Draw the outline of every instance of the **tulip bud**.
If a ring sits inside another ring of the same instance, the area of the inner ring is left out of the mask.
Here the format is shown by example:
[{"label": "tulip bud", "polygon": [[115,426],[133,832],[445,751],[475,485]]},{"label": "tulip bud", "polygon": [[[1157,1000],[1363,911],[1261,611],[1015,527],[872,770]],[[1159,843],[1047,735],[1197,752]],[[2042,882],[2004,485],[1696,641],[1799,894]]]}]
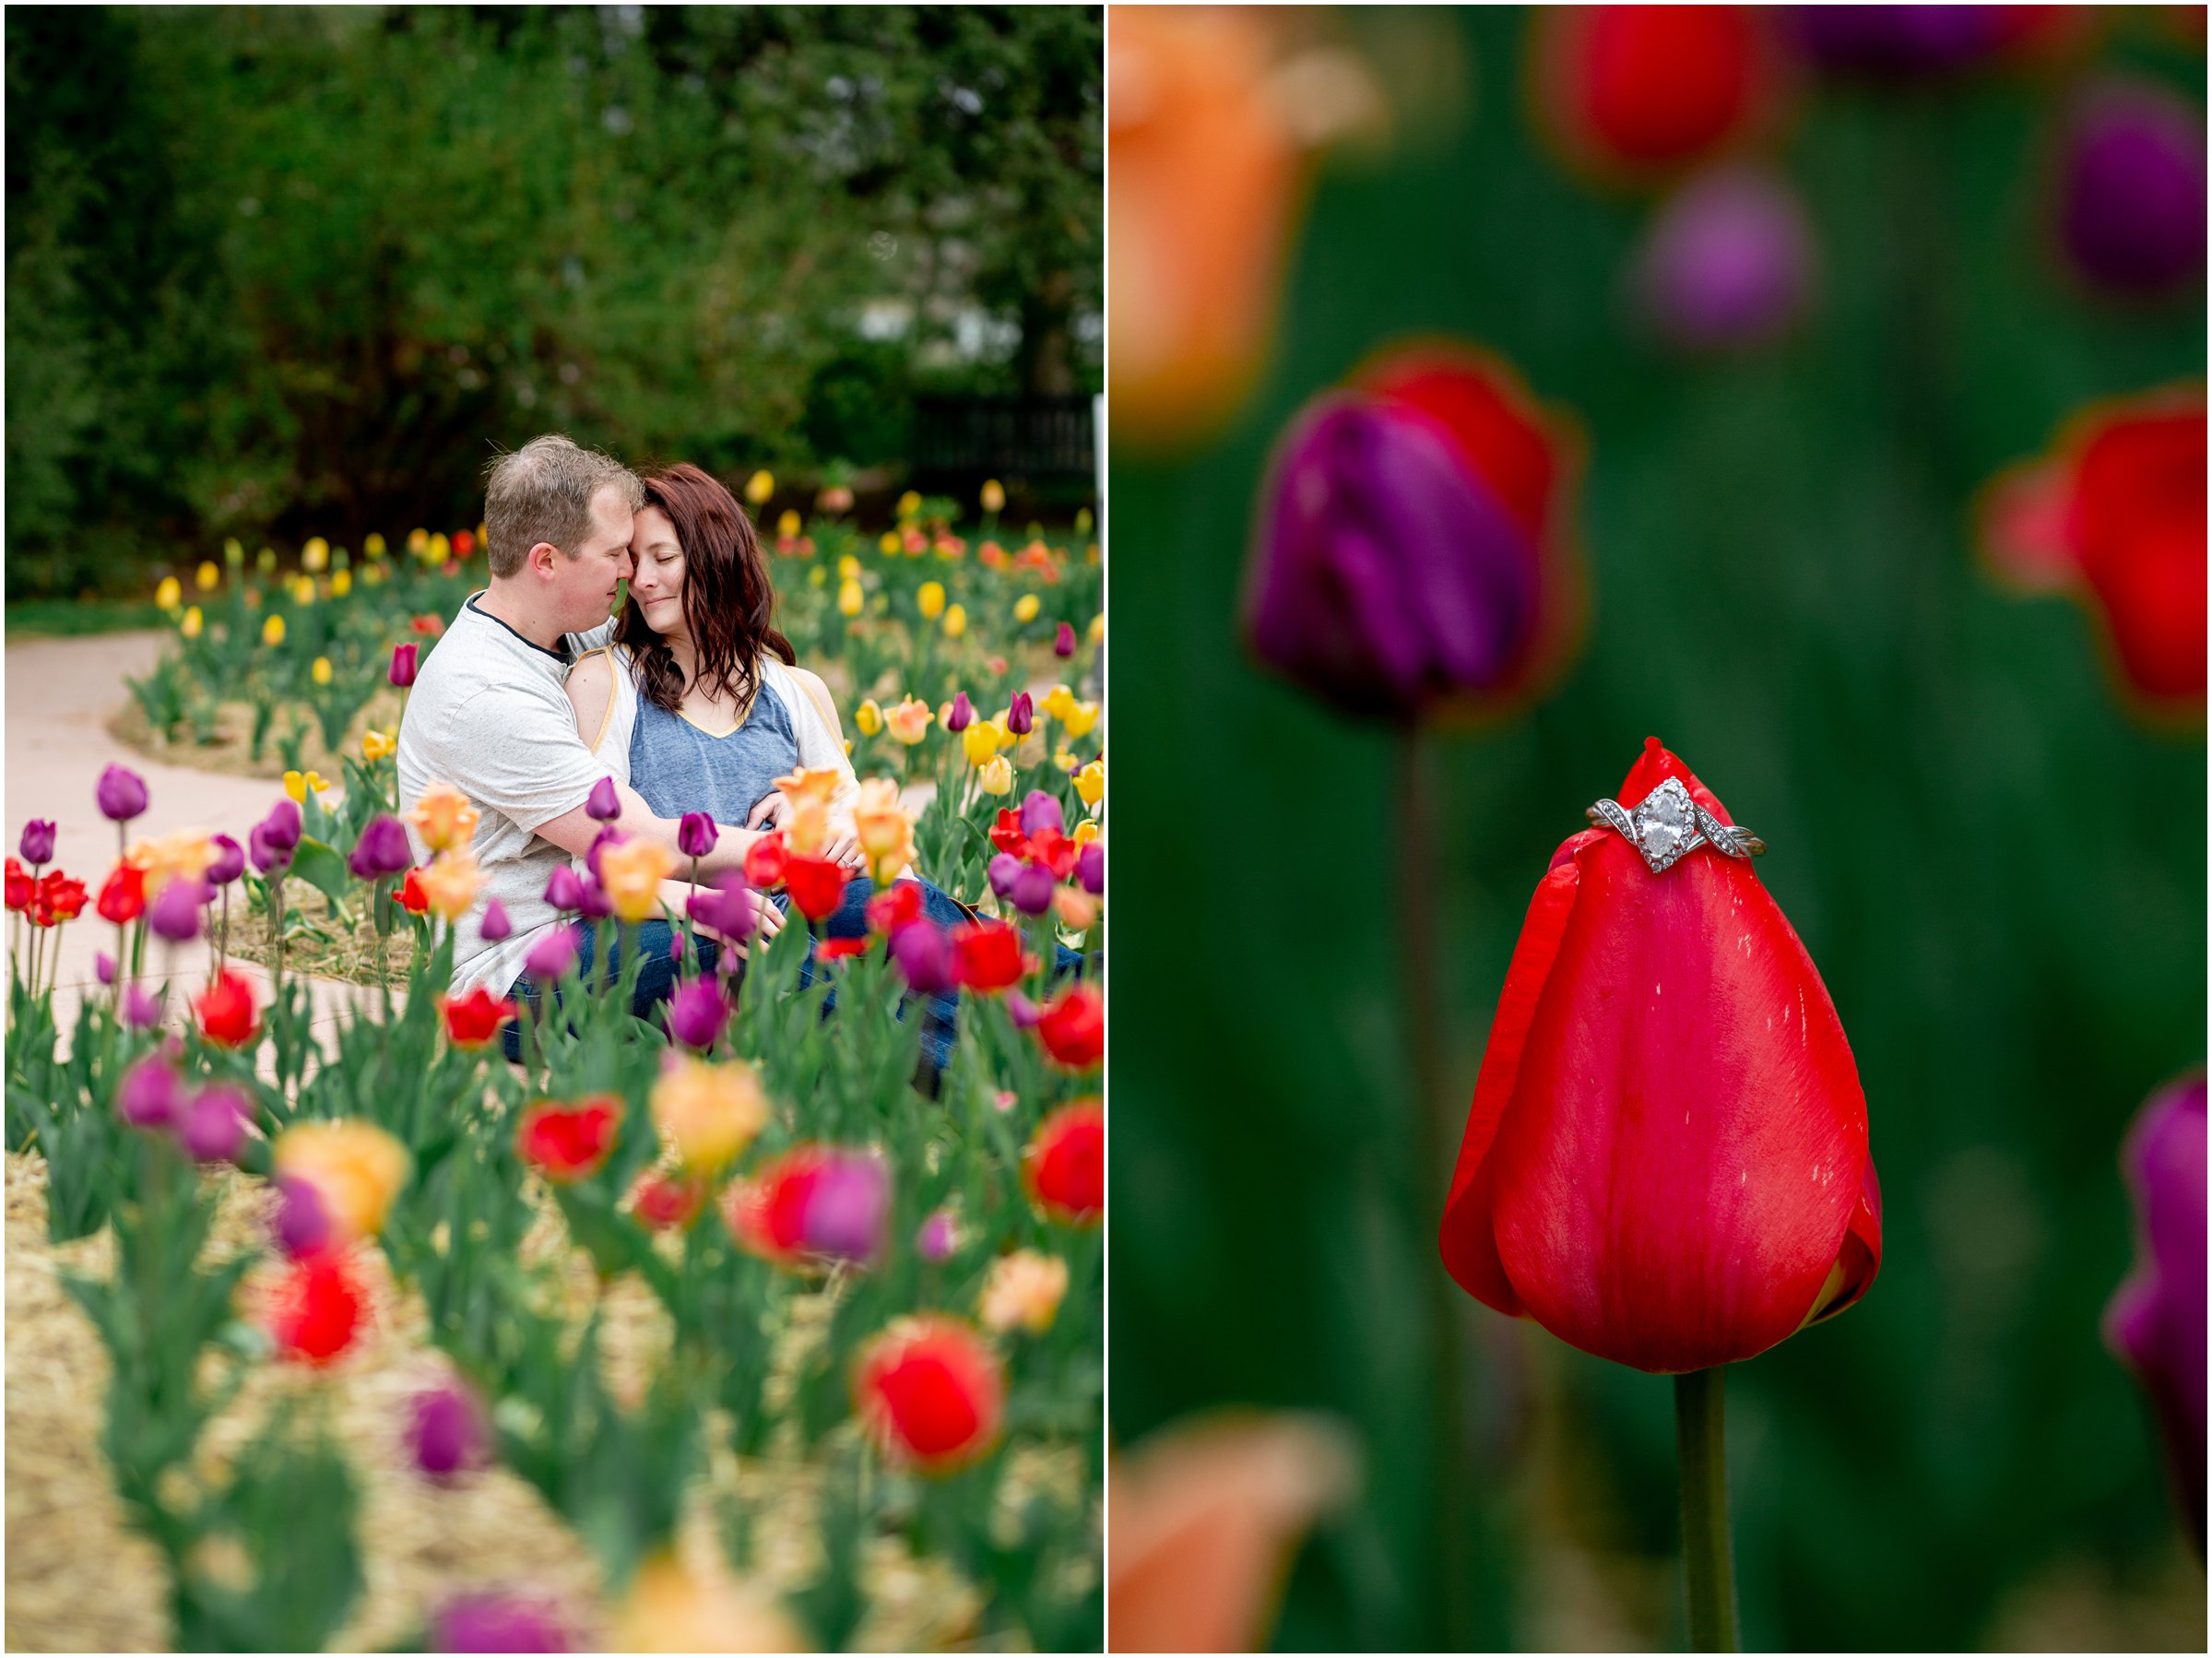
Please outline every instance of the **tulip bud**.
[{"label": "tulip bud", "polygon": [[543,985],[556,981],[575,965],[579,956],[576,930],[570,923],[557,923],[530,949],[524,960],[524,972],[537,984]]},{"label": "tulip bud", "polygon": [[1034,701],[1029,692],[1023,691],[1016,693],[1011,700],[1005,721],[1005,729],[1017,736],[1026,736],[1034,728]]},{"label": "tulip bud", "polygon": [[304,1178],[279,1172],[274,1181],[277,1201],[270,1231],[280,1251],[290,1259],[298,1259],[325,1248],[332,1238],[333,1228],[329,1214],[314,1184]]},{"label": "tulip bud", "polygon": [[300,804],[289,799],[281,799],[273,807],[263,822],[267,831],[270,845],[290,851],[297,848],[302,832],[302,816]]},{"label": "tulip bud", "polygon": [[148,807],[148,792],[144,781],[135,773],[118,764],[111,764],[104,768],[96,784],[96,803],[103,816],[119,823],[126,823],[142,814]]},{"label": "tulip bud", "polygon": [[365,825],[349,859],[349,869],[357,879],[371,881],[405,872],[412,863],[412,852],[406,832],[398,821],[388,813],[379,813]]},{"label": "tulip bud", "polygon": [[605,887],[596,878],[583,882],[579,912],[584,918],[591,920],[605,919],[614,914],[614,906]]},{"label": "tulip bud", "polygon": [[934,1210],[918,1230],[916,1244],[917,1251],[922,1259],[933,1264],[940,1264],[953,1253],[957,1244],[957,1236],[951,1214],[945,1209]]},{"label": "tulip bud", "polygon": [[458,1381],[450,1381],[418,1392],[411,1403],[405,1438],[417,1470],[434,1480],[446,1480],[480,1465],[489,1460],[490,1425],[476,1396]]},{"label": "tulip bud", "polygon": [[1635,279],[1640,303],[1661,333],[1690,349],[1749,346],[1768,339],[1787,328],[1803,308],[1810,282],[1811,238],[1804,213],[1792,191],[1775,175],[1746,169],[1725,169],[1690,182],[1658,214],[1638,260]]},{"label": "tulip bud", "polygon": [[1019,825],[1023,836],[1035,837],[1048,830],[1057,834],[1065,832],[1065,823],[1061,804],[1056,797],[1042,790],[1032,790],[1024,799],[1020,810]]},{"label": "tulip bud", "polygon": [[1077,636],[1071,623],[1062,621],[1059,625],[1054,643],[1055,656],[1063,658],[1072,657],[1077,648]]},{"label": "tulip bud", "polygon": [[943,727],[949,732],[957,733],[965,729],[976,718],[975,708],[964,689],[957,693],[944,716]]},{"label": "tulip bud", "polygon": [[104,952],[98,952],[95,957],[95,969],[97,981],[104,987],[112,985],[115,979],[116,965],[114,958]]},{"label": "tulip bud", "polygon": [[133,1029],[149,1029],[160,1024],[163,1011],[160,1000],[133,981],[125,986],[123,1002],[124,1022]]},{"label": "tulip bud", "polygon": [[2206,233],[2206,143],[2200,117],[2171,96],[2147,86],[2122,84],[2094,94],[2077,112],[2068,134],[2059,210],[2062,241],[2074,264],[2090,281],[2117,291],[2146,294],[2167,290],[2203,273]]},{"label": "tulip bud", "polygon": [[184,1104],[180,1078],[165,1051],[157,1051],[135,1062],[124,1071],[118,1084],[113,1107],[124,1121],[138,1129],[164,1128],[177,1119]]},{"label": "tulip bud", "polygon": [[563,864],[557,867],[550,872],[543,896],[546,903],[556,910],[568,911],[581,909],[584,899],[583,882],[572,865]]},{"label": "tulip bud", "polygon": [[186,942],[200,936],[201,907],[209,894],[201,882],[184,877],[170,882],[147,910],[147,922],[155,934],[172,942]]},{"label": "tulip bud", "polygon": [[248,849],[254,867],[266,876],[274,876],[288,869],[293,858],[292,848],[271,838],[268,823],[265,822],[254,826],[249,833]]},{"label": "tulip bud", "polygon": [[388,674],[389,682],[395,687],[404,689],[410,688],[417,679],[419,645],[414,641],[394,645]]},{"label": "tulip bud", "polygon": [[230,884],[242,874],[245,861],[245,851],[233,838],[226,835],[218,834],[210,837],[216,852],[207,870],[207,878],[217,887]]},{"label": "tulip bud", "polygon": [[19,840],[19,852],[24,861],[35,867],[50,861],[53,855],[56,827],[53,821],[33,819],[27,823]]},{"label": "tulip bud", "polygon": [[703,859],[712,854],[718,839],[719,829],[711,814],[704,811],[692,811],[683,813],[679,825],[679,848],[684,856],[693,859]]},{"label": "tulip bud", "polygon": [[898,927],[890,936],[889,957],[911,989],[922,995],[940,995],[955,988],[952,945],[943,930],[925,918]]},{"label": "tulip bud", "polygon": [[621,815],[622,806],[617,788],[611,776],[606,776],[594,786],[586,803],[586,813],[596,821],[609,823]]},{"label": "tulip bud", "polygon": [[179,1127],[184,1149],[199,1163],[234,1162],[253,1115],[253,1105],[242,1092],[225,1084],[206,1088],[192,1101]]},{"label": "tulip bud", "polygon": [[1084,889],[1094,894],[1104,894],[1104,855],[1103,843],[1093,840],[1083,845],[1078,856],[1076,870],[1078,880]]},{"label": "tulip bud", "polygon": [[511,921],[501,901],[494,898],[488,901],[479,922],[479,936],[485,943],[497,943],[508,938],[513,930]]},{"label": "tulip bud", "polygon": [[1042,916],[1050,906],[1056,883],[1050,868],[1039,863],[1025,861],[1016,872],[1007,894],[1009,899],[1017,909],[1029,916]]},{"label": "tulip bud", "polygon": [[721,988],[711,979],[692,979],[680,984],[668,1002],[667,1025],[670,1036],[684,1046],[703,1051],[714,1046],[733,1011]]}]

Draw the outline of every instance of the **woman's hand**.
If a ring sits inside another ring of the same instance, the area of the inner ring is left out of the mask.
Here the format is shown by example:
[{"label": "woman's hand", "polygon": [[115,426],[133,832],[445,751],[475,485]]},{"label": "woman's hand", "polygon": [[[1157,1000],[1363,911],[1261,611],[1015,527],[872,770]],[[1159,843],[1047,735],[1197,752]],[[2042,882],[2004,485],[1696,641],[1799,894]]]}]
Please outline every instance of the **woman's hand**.
[{"label": "woman's hand", "polygon": [[781,792],[773,790],[754,805],[748,816],[745,827],[763,834],[780,831],[789,813],[789,801]]}]

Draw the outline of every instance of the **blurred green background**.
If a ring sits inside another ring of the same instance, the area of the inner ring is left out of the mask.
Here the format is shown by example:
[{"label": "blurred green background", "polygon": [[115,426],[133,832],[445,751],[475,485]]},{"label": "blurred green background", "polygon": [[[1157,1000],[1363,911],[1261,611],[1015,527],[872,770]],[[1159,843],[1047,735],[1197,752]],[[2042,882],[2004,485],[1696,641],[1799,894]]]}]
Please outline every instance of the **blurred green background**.
[{"label": "blurred green background", "polygon": [[[1581,423],[1589,457],[1579,508],[1594,606],[1587,644],[1555,691],[1505,725],[1438,741],[1445,880],[1431,895],[1442,937],[1451,1095],[1465,1101],[1526,903],[1552,852],[1656,733],[1775,848],[1759,869],[1824,977],[1859,1060],[1887,1211],[1882,1276],[1859,1309],[1730,1372],[1732,1481],[1745,1646],[1856,1650],[2204,1643],[2204,1577],[2180,1536],[2148,1414],[2098,1333],[2100,1309],[2131,1262],[2130,1215],[2115,1162],[2125,1123],[2151,1089],[2206,1052],[2206,767],[2203,729],[2155,732],[2123,711],[2081,607],[1999,591],[1972,556],[1971,498],[2002,468],[2040,453],[2085,401],[2203,375],[2204,290],[2160,307],[2100,305],[2066,283],[2044,250],[2041,165],[2064,86],[2052,77],[1962,76],[1924,88],[1821,86],[1775,151],[1807,201],[1818,249],[1818,302],[1792,337],[1748,356],[1690,361],[1655,350],[1624,316],[1620,282],[1651,205],[1577,182],[1533,136],[1521,81],[1526,17],[1505,9],[1343,23],[1374,63],[1418,61],[1456,91],[1378,157],[1325,163],[1291,255],[1272,361],[1230,429],[1202,452],[1110,465],[1116,748],[1111,1415],[1118,1443],[1222,1401],[1329,1409],[1354,1427],[1367,1458],[1366,1493],[1300,1553],[1274,1638],[1283,1649],[1417,1649],[1444,1643],[1443,1572],[1475,1604],[1461,1638],[1500,1647],[1681,1641],[1671,1388],[1459,1301],[1467,1328],[1470,1465],[1438,1468],[1430,1449],[1427,1320],[1440,1173],[1414,1167],[1404,1014],[1397,994],[1391,737],[1343,722],[1251,663],[1235,626],[1252,503],[1270,444],[1296,409],[1389,339],[1441,329],[1493,348]],[[2202,53],[2144,30],[2117,32],[2096,54],[2203,98]],[[1479,1509],[1480,1548],[1445,1562],[1432,1543],[1432,1481],[1461,1480]]]},{"label": "blurred green background", "polygon": [[[10,598],[140,591],[151,563],[207,558],[226,536],[282,543],[477,521],[489,448],[558,429],[631,458],[688,458],[721,474],[770,466],[791,481],[900,489],[919,397],[1075,397],[1101,388],[1101,13],[1096,7],[23,7],[7,18],[6,528]],[[1042,510],[1009,478],[1015,513]]]}]

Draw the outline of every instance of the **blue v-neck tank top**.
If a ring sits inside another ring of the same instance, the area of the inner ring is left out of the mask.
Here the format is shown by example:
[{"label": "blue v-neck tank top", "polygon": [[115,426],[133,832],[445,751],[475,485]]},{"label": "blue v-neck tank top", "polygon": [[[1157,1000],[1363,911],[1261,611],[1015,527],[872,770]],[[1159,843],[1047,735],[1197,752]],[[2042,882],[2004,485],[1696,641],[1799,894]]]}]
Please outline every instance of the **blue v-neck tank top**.
[{"label": "blue v-neck tank top", "polygon": [[718,737],[640,696],[630,747],[630,783],[658,815],[673,819],[687,811],[706,811],[720,823],[743,826],[753,805],[773,791],[774,781],[798,769],[798,746],[792,716],[772,684],[759,683],[750,714],[735,730]]}]

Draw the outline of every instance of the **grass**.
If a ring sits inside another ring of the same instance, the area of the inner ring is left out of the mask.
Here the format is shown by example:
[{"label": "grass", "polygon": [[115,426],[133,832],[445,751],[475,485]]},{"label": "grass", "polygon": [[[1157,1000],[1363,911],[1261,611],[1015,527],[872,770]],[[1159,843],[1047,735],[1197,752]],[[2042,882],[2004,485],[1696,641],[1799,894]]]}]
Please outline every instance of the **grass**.
[{"label": "grass", "polygon": [[[384,981],[404,988],[416,949],[410,927],[401,925],[382,944],[387,980],[377,977],[378,946],[365,893],[337,906],[334,913],[325,895],[302,882],[286,881],[284,964],[286,970],[373,987]],[[266,912],[240,904],[234,907],[230,920],[229,950],[230,955],[274,968],[275,937]]]}]

